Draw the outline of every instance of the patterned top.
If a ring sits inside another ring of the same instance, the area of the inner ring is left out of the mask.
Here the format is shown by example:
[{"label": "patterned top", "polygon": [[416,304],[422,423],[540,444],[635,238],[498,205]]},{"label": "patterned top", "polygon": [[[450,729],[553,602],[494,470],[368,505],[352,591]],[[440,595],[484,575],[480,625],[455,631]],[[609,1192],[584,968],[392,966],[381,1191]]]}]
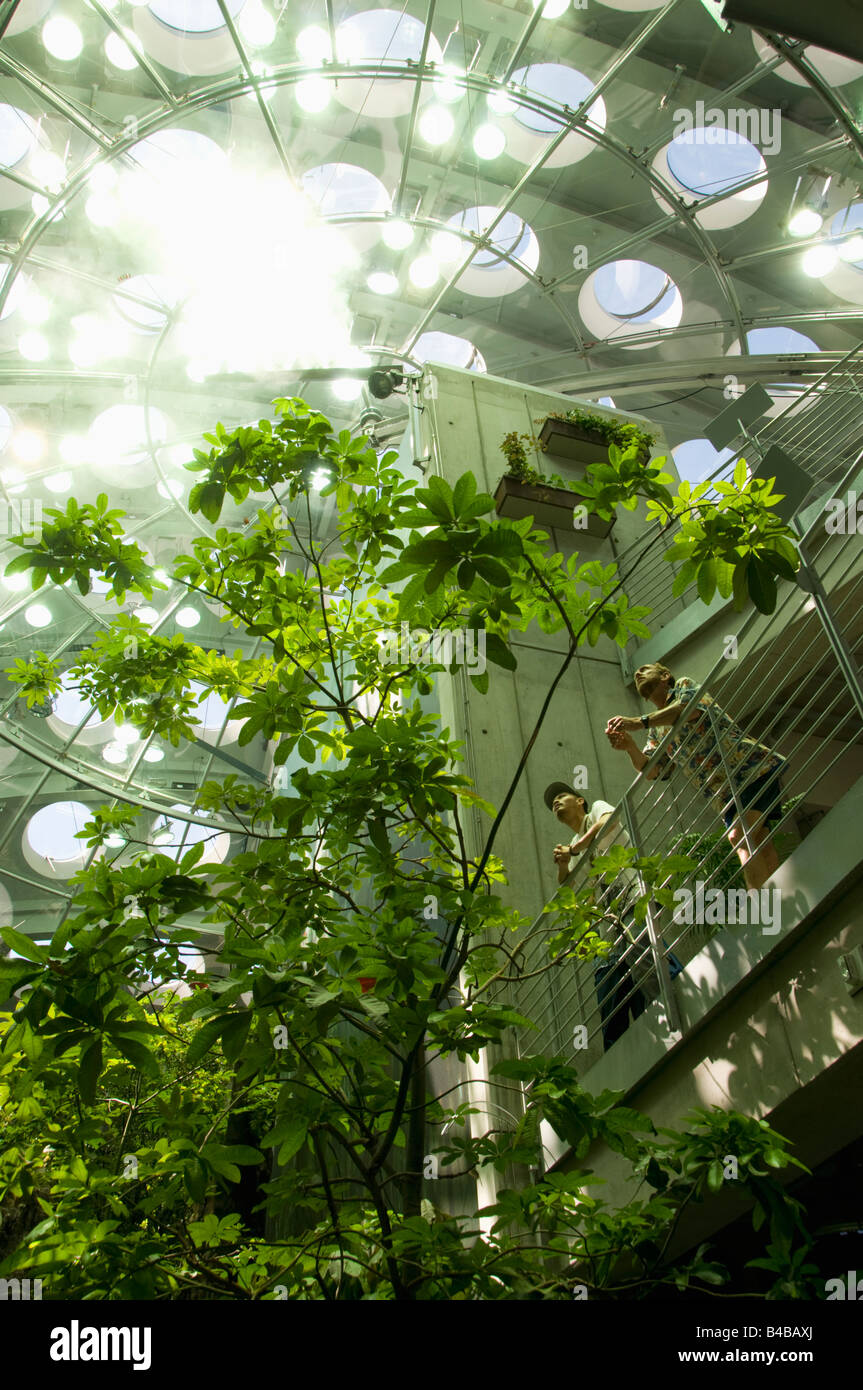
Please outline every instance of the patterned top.
[{"label": "patterned top", "polygon": [[[670,703],[679,701],[684,707],[675,727],[682,729],[680,736],[671,738],[666,748],[667,755],[701,791],[708,800],[715,798],[723,808],[732,798],[724,768],[728,769],[738,790],[742,785],[784,770],[787,759],[765,745],[747,736],[705,690],[696,700],[698,687],[695,681],[687,677],[676,678],[668,697]],[[668,729],[660,726],[650,732],[643,750],[648,756],[658,747]],[[703,717],[689,724],[685,707],[693,703]]]}]

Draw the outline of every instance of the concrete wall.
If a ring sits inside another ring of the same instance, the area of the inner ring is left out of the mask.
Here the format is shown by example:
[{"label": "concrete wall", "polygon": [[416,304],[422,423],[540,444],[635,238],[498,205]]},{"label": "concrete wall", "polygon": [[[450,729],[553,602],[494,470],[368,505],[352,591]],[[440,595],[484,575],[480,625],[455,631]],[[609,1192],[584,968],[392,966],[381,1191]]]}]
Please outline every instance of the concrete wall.
[{"label": "concrete wall", "polygon": [[[587,798],[616,801],[631,780],[631,764],[611,749],[603,733],[609,715],[636,712],[636,704],[622,677],[620,648],[603,637],[596,647],[582,646],[557,689],[495,849],[511,871],[507,900],[532,917],[557,885],[552,850],[560,838],[560,827],[542,802],[542,791],[553,780],[569,781],[575,764],[587,767]],[[511,640],[520,668],[512,674],[490,665],[490,692],[482,697],[463,674],[437,681],[444,722],[466,745],[466,769],[483,797],[500,806],[566,650],[565,633],[549,637],[535,625]],[[475,474],[480,489],[493,493],[506,468],[499,444],[510,430],[539,433],[545,415],[581,404],[596,413],[653,426],[641,418],[488,376],[434,365],[435,390],[425,395],[427,438],[433,457],[432,467],[451,482],[468,469]],[[576,548],[582,560],[597,559],[606,565],[645,532],[644,513],[622,511],[611,538],[602,540],[574,531],[552,531],[551,544],[567,558]],[[535,466],[566,478],[584,476],[578,463],[538,453]],[[483,844],[490,821],[478,812],[470,821],[472,849]],[[653,454],[666,452],[661,433]]]},{"label": "concrete wall", "polygon": [[[782,866],[772,882],[782,891],[782,926],[778,936],[763,936],[758,929],[725,927],[696,953],[675,985],[683,1035],[670,1035],[655,1003],[606,1055],[582,1058],[584,1084],[594,1092],[613,1086],[660,1125],[676,1126],[692,1106],[717,1104],[759,1116],[779,1116],[805,1162],[817,1162],[858,1133],[863,1071],[863,994],[849,995],[840,970],[841,957],[863,938],[858,906],[863,860],[862,748],[850,740],[859,727],[788,733],[779,720],[770,741],[792,758],[785,793],[800,794],[829,812]],[[667,657],[674,671],[702,680],[721,656],[726,636],[738,634],[743,619],[720,601],[708,614],[691,598],[624,670],[618,649],[607,642],[580,649],[556,691],[495,849],[511,875],[504,898],[533,920],[554,891],[556,876],[551,851],[561,831],[541,800],[544,787],[553,779],[569,780],[574,763],[587,766],[587,796],[616,803],[634,779],[630,762],[610,748],[602,732],[609,714],[643,712],[626,677],[637,661]],[[563,639],[532,630],[512,640],[520,668],[513,675],[492,667],[489,694],[481,697],[462,674],[438,682],[444,721],[466,745],[465,766],[483,796],[499,807],[566,649]],[[492,494],[504,468],[498,444],[509,430],[526,430],[545,410],[565,410],[572,400],[452,369],[434,368],[438,389],[426,419],[434,467],[451,482],[469,467]],[[717,690],[733,714],[783,700],[810,673],[838,669],[806,596],[795,590],[793,611],[754,620],[740,642],[739,653]],[[636,801],[650,853],[666,844],[679,796],[673,782],[640,787]],[[645,532],[643,513],[624,513],[610,542],[578,536],[580,555],[608,562]],[[611,1202],[627,1201],[626,1166],[616,1154],[597,1150],[586,1161],[608,1184],[602,1195]],[[857,575],[861,557],[847,555],[830,573],[843,588]],[[554,1015],[554,994],[568,983],[548,978],[538,1014]],[[692,830],[722,829],[713,811],[692,809]],[[567,1165],[565,1147],[546,1128],[547,1162]],[[490,823],[477,812],[470,825],[472,849],[479,848]],[[730,1218],[720,1203],[698,1218],[705,1230]],[[566,556],[574,536],[555,533],[551,541]],[[835,558],[844,537],[825,549],[822,565]],[[546,468],[567,476],[567,462],[547,459]],[[856,633],[857,613],[846,605],[845,627]],[[632,602],[641,601],[636,580],[627,588]],[[821,1098],[831,1109],[814,1126]],[[532,1036],[524,1037],[524,1048],[537,1051]],[[849,1104],[835,1103],[844,1087]]]}]

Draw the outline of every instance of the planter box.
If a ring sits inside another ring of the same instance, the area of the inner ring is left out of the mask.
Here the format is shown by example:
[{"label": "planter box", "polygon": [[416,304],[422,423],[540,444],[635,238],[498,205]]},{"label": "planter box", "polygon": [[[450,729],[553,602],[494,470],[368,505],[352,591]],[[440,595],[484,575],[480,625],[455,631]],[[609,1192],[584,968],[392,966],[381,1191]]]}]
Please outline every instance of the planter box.
[{"label": "planter box", "polygon": [[[539,438],[540,447],[546,452],[558,457],[578,461],[586,466],[597,462],[608,462],[608,443],[598,434],[570,421],[547,418],[544,423]],[[649,457],[649,450],[644,450],[644,458]]]},{"label": "planter box", "polygon": [[577,529],[573,528],[572,511],[584,501],[567,489],[523,483],[505,475],[500,481],[495,492],[495,507],[498,515],[514,519],[532,516],[538,524],[556,528],[573,530],[575,536],[588,535],[598,538],[607,538],[615,523],[615,517],[608,521],[593,514],[588,515],[585,526]]}]

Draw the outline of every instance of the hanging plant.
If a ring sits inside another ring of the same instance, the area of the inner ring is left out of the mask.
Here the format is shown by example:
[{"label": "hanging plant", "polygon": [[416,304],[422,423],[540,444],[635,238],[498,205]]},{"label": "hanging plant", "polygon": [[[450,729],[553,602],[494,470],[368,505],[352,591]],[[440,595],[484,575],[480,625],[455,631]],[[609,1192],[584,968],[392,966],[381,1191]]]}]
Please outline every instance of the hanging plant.
[{"label": "hanging plant", "polygon": [[532,434],[513,431],[506,435],[499,446],[507,461],[506,477],[527,485],[565,488],[569,485],[557,475],[545,475],[528,463],[526,446],[536,449],[538,442]]},{"label": "hanging plant", "polygon": [[[624,422],[578,408],[574,408],[566,412],[551,412],[536,423],[542,423],[546,419],[553,419],[567,422],[586,432],[596,436],[607,445],[614,444],[624,451],[634,446],[638,449],[639,454],[647,454],[656,442],[657,435],[644,429],[633,422]],[[540,440],[539,445],[543,450],[547,450],[548,444]]]}]

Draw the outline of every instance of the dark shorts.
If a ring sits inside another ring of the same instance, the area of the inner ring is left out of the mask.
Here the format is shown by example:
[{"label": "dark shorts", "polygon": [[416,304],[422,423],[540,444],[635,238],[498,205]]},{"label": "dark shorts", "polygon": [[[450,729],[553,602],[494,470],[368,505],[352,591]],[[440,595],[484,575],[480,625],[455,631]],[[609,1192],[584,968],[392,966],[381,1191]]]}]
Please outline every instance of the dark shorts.
[{"label": "dark shorts", "polygon": [[[770,825],[779,822],[783,815],[781,802],[782,790],[778,773],[774,771],[751,782],[739,791],[738,798],[742,809],[748,811],[760,811],[764,816],[766,824]],[[732,800],[723,809],[722,815],[726,827],[730,828],[738,814],[735,804]]]}]

